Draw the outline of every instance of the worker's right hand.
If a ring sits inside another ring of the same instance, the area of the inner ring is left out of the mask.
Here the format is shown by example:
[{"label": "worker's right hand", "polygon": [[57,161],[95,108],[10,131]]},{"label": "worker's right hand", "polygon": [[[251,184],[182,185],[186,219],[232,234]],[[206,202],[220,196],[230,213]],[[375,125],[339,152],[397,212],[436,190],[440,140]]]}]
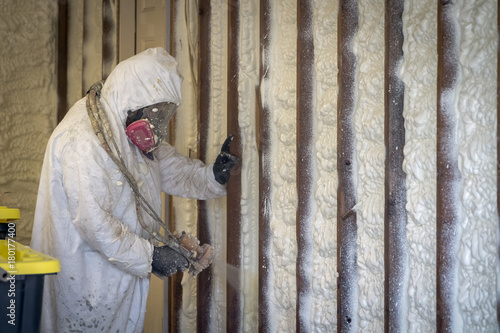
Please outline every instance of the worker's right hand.
[{"label": "worker's right hand", "polygon": [[188,268],[189,263],[185,257],[171,248],[167,246],[160,247],[154,247],[153,257],[152,262],[152,272],[159,277],[168,277],[172,275],[178,271],[178,270],[183,271]]},{"label": "worker's right hand", "polygon": [[229,180],[230,176],[230,171],[233,167],[239,163],[239,159],[233,155],[229,152],[230,144],[233,139],[233,135],[229,135],[222,146],[221,152],[217,157],[215,162],[213,166],[213,170],[216,181],[222,185],[226,184]]}]

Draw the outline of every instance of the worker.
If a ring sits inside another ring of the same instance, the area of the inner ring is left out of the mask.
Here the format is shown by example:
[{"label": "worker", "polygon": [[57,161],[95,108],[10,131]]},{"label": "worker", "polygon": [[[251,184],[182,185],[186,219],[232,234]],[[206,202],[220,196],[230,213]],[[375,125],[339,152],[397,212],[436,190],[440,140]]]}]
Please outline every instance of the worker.
[{"label": "worker", "polygon": [[50,137],[45,154],[38,194],[31,247],[59,259],[61,266],[60,274],[46,276],[43,300],[41,328],[43,332],[142,332],[151,272],[163,278],[186,269],[189,263],[185,256],[171,247],[163,245],[158,241],[158,225],[154,213],[161,211],[161,192],[183,197],[203,200],[225,195],[231,169],[239,160],[228,152],[230,139],[226,141],[214,164],[206,165],[198,160],[187,158],[163,141],[168,123],[181,101],[181,80],[176,61],[163,48],[153,48],[136,55],[118,64],[103,84],[94,85],[88,96],[78,101],[69,111]]}]

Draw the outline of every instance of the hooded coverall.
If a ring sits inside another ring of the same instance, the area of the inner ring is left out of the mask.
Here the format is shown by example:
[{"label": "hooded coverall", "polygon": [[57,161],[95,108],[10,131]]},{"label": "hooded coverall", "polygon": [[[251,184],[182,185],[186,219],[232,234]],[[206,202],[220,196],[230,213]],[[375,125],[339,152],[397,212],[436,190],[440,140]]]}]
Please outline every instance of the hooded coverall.
[{"label": "hooded coverall", "polygon": [[[135,197],[123,175],[102,147],[92,128],[83,98],[74,105],[50,137],[45,155],[39,188],[31,247],[61,260],[61,272],[55,275],[46,276],[42,312],[42,332],[142,332],[150,278],[153,249],[149,235],[138,222]],[[225,186],[216,182],[211,165],[204,165],[200,160],[193,160],[181,155],[171,146],[164,142],[154,153],[154,160],[147,159],[137,147],[130,142],[125,133],[127,111],[162,102],[181,103],[181,78],[177,71],[177,63],[164,49],[157,48],[147,50],[120,63],[108,77],[103,87],[100,99],[119,149],[127,167],[137,181],[140,192],[157,212],[161,211],[161,190],[172,195],[190,198],[205,199],[226,195]],[[153,228],[157,229],[149,215],[143,212],[144,221]]]}]

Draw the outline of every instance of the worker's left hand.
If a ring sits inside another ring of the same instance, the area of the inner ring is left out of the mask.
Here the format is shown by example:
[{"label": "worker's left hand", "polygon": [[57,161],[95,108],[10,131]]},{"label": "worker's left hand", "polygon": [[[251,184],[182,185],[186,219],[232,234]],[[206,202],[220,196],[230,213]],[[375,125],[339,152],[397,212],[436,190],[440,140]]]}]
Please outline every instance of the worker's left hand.
[{"label": "worker's left hand", "polygon": [[213,170],[215,178],[217,182],[223,185],[227,183],[230,176],[230,172],[231,168],[238,164],[239,160],[236,156],[230,154],[229,150],[230,144],[233,139],[233,135],[229,135],[226,139],[221,149],[221,153],[218,155],[216,160],[213,166]]}]

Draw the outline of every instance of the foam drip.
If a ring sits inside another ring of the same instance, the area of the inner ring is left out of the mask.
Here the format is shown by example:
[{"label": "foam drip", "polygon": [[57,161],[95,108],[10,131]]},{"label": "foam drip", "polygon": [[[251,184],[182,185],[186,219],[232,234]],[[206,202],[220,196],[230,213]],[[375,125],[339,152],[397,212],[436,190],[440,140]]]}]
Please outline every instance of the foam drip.
[{"label": "foam drip", "polygon": [[313,262],[311,282],[312,286],[311,331],[315,332],[336,331],[337,317],[337,230],[336,224],[338,175],[337,170],[337,136],[331,133],[337,133],[337,124],[336,110],[338,89],[337,74],[337,32],[338,2],[317,0],[314,4],[314,16],[315,68],[315,86],[316,104],[314,117],[315,121],[315,140],[314,151],[316,170],[316,185],[314,189],[314,200],[313,237]]},{"label": "foam drip", "polygon": [[[226,131],[227,117],[227,74],[227,63],[228,45],[227,26],[228,22],[227,11],[227,2],[223,0],[211,1],[210,20],[210,93],[208,144],[207,155],[207,163],[214,162],[227,135]],[[232,249],[226,247],[227,242],[226,213],[226,198],[218,198],[207,201],[207,212],[215,254],[212,282],[213,294],[213,318],[211,330],[218,332],[226,331],[226,257],[226,252]]]},{"label": "foam drip", "polygon": [[259,38],[258,30],[259,22],[259,11],[258,4],[250,0],[240,2],[239,36],[240,50],[239,58],[240,68],[238,89],[239,95],[239,123],[241,131],[242,145],[242,158],[243,162],[241,172],[241,195],[242,237],[241,241],[242,255],[242,270],[241,274],[243,297],[243,332],[253,332],[258,331],[258,229],[259,198],[258,179],[259,161],[256,143],[256,118],[254,114],[256,107],[256,96],[247,92],[256,91],[259,81],[259,56],[258,52]]},{"label": "foam drip", "polygon": [[385,162],[384,127],[384,57],[385,53],[384,26],[384,1],[359,1],[359,29],[354,42],[354,52],[358,59],[358,98],[354,121],[356,135],[357,165],[357,176],[359,180],[357,186],[357,199],[360,204],[357,214],[358,276],[358,302],[359,330],[365,332],[382,332],[384,328],[384,257],[379,254],[384,253],[384,184]]},{"label": "foam drip", "polygon": [[437,82],[436,78],[437,68],[437,4],[433,1],[405,1],[403,19],[404,42],[403,46],[404,58],[400,74],[405,86],[404,111],[406,143],[404,148],[405,158],[403,168],[406,174],[408,220],[407,225],[407,237],[409,252],[409,260],[408,319],[408,332],[433,332],[436,328],[436,235],[436,128]]},{"label": "foam drip", "polygon": [[496,151],[496,113],[491,111],[496,109],[496,84],[497,80],[496,61],[498,47],[497,40],[497,4],[493,1],[462,1],[456,1],[456,13],[460,37],[459,64],[461,75],[456,91],[456,106],[460,116],[458,123],[458,147],[459,167],[462,177],[462,190],[460,194],[463,218],[461,224],[462,230],[459,248],[458,287],[458,306],[464,331],[473,332],[484,331],[493,332],[499,329],[496,314],[496,299],[491,296],[496,294],[496,275],[498,256],[497,239],[498,217],[496,207],[496,187],[490,185],[497,183],[496,166],[497,162]]},{"label": "foam drip", "polygon": [[[184,78],[182,85],[182,103],[179,107],[175,117],[175,147],[183,154],[187,156],[196,157],[198,132],[195,125],[197,121],[198,96],[194,89],[197,85],[198,80],[196,67],[197,61],[197,46],[198,32],[197,25],[192,23],[197,21],[197,9],[190,6],[176,6],[176,18],[192,18],[188,20],[182,19],[176,20],[176,35],[175,54],[179,70]],[[182,281],[182,308],[179,317],[180,332],[196,332],[196,279],[192,278],[185,274]],[[173,206],[176,224],[176,229],[196,234],[197,214],[197,208],[196,201],[177,197],[173,197]]]},{"label": "foam drip", "polygon": [[272,208],[270,225],[272,242],[270,252],[270,260],[271,290],[269,295],[272,306],[271,321],[273,325],[270,331],[291,331],[295,330],[296,286],[295,272],[297,255],[296,232],[296,209],[297,205],[296,184],[296,125],[295,121],[296,111],[296,16],[297,12],[295,1],[281,0],[271,3],[272,31],[269,63],[272,70],[269,76],[269,82],[264,83],[269,89],[270,99],[267,101],[271,115],[271,122],[270,126],[272,147],[271,146],[272,200]]}]

